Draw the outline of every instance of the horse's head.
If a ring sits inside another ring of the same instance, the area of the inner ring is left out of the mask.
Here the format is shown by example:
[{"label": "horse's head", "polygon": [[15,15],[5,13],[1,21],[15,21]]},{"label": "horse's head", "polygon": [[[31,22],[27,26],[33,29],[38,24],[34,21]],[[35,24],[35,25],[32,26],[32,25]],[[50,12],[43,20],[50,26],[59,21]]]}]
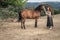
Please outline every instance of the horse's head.
[{"label": "horse's head", "polygon": [[51,14],[54,14],[54,11],[51,5],[47,4],[42,4],[40,5],[34,9],[41,12],[42,10],[45,14],[46,12],[48,9],[47,9],[49,6],[49,10],[53,13]]},{"label": "horse's head", "polygon": [[54,12],[54,11],[51,5],[47,4],[44,4],[42,7],[44,12],[46,13],[46,11],[50,11],[52,14],[53,16]]},{"label": "horse's head", "polygon": [[41,11],[39,12],[44,11],[45,6],[41,4],[42,5],[40,5],[34,9],[37,11]]}]

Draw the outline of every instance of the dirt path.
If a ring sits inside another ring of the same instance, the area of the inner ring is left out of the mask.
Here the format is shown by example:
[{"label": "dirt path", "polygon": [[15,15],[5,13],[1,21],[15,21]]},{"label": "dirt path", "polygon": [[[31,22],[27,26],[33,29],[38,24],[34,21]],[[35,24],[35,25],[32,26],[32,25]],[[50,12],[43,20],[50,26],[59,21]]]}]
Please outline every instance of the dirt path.
[{"label": "dirt path", "polygon": [[27,19],[26,22],[26,29],[25,30],[20,28],[21,24],[20,26],[20,23],[15,22],[17,23],[11,22],[0,22],[0,40],[60,40],[60,13],[59,15],[55,15],[54,18],[54,29],[50,30],[46,28],[46,17],[45,16],[40,18],[39,20],[38,18],[38,28],[34,28],[34,20],[30,19]]}]

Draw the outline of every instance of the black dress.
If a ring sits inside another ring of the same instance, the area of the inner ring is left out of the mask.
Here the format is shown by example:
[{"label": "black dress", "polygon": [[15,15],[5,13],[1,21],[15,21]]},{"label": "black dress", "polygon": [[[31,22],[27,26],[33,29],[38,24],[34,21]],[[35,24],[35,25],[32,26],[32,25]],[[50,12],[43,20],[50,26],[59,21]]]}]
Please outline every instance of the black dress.
[{"label": "black dress", "polygon": [[47,26],[49,29],[52,25],[53,28],[53,19],[51,14],[50,13],[52,12],[47,12]]},{"label": "black dress", "polygon": [[53,21],[52,17],[47,16],[47,27],[51,28],[50,27],[52,26],[53,28]]}]

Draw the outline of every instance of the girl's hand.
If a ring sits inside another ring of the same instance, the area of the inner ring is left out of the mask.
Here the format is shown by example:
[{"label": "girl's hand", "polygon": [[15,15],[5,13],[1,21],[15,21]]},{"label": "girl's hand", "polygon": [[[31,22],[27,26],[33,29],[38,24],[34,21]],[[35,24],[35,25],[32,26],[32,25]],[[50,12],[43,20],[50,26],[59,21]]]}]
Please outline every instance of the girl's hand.
[{"label": "girl's hand", "polygon": [[54,18],[54,15],[51,16]]}]

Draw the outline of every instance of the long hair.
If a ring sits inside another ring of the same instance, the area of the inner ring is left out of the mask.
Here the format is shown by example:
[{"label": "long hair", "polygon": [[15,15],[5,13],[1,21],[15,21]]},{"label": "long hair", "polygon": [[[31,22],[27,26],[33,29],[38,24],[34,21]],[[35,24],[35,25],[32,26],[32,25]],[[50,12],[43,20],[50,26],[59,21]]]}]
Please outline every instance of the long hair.
[{"label": "long hair", "polygon": [[50,11],[52,15],[54,14],[54,10],[50,7],[49,8],[48,6],[47,11]]},{"label": "long hair", "polygon": [[48,6],[47,11],[53,12],[52,11],[50,7],[49,8]]}]

